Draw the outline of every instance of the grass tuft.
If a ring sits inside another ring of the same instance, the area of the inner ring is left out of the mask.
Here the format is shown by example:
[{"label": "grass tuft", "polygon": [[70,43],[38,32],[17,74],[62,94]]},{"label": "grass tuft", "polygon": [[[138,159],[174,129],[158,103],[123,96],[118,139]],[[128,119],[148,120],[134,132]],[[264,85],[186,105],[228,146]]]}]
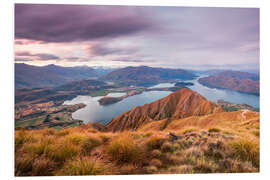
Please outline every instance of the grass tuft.
[{"label": "grass tuft", "polygon": [[122,136],[124,137],[120,137],[113,141],[111,143],[109,146],[107,151],[111,158],[118,163],[137,163],[141,161],[142,160],[143,152],[142,148],[139,146],[137,144],[132,137],[128,136]]},{"label": "grass tuft", "polygon": [[186,129],[181,132],[184,134],[189,133],[194,131],[194,129],[190,128]]},{"label": "grass tuft", "polygon": [[32,169],[33,168],[32,163],[34,159],[34,157],[30,155],[26,155],[28,156],[15,156],[15,175],[18,176],[22,176],[31,175]]},{"label": "grass tuft", "polygon": [[210,132],[220,132],[221,130],[217,128],[209,128],[208,131],[208,132],[212,133]]},{"label": "grass tuft", "polygon": [[159,136],[151,136],[150,138],[146,143],[147,146],[149,150],[158,149],[160,149],[162,145],[165,141],[165,139],[163,137]]},{"label": "grass tuft", "polygon": [[238,158],[241,160],[245,161],[249,161],[252,162],[253,166],[257,167],[258,169],[259,165],[259,145],[251,141],[247,140],[240,140],[235,142],[234,142],[230,144],[230,145],[232,149],[232,153],[233,157]]},{"label": "grass tuft", "polygon": [[49,157],[53,160],[57,162],[64,163],[62,162],[66,162],[65,161],[77,156],[78,155],[80,151],[79,147],[72,144],[68,142],[62,142],[62,143],[54,145],[50,151],[48,153],[48,157]]},{"label": "grass tuft", "polygon": [[164,152],[173,152],[174,151],[174,147],[171,143],[167,142],[165,142],[161,147],[161,151]]},{"label": "grass tuft", "polygon": [[72,161],[68,161],[65,165],[60,171],[58,174],[59,175],[101,175],[105,174],[104,170],[101,166],[96,164],[91,158],[85,158],[81,159],[77,159]]},{"label": "grass tuft", "polygon": [[94,148],[100,145],[101,145],[102,142],[100,138],[92,136],[88,136],[90,137],[85,138],[82,143],[82,150],[84,154],[89,154],[92,150]]},{"label": "grass tuft", "polygon": [[253,134],[258,137],[260,137],[260,131],[253,131]]},{"label": "grass tuft", "polygon": [[160,167],[162,166],[162,162],[158,159],[155,158],[151,160],[150,164],[151,166]]}]

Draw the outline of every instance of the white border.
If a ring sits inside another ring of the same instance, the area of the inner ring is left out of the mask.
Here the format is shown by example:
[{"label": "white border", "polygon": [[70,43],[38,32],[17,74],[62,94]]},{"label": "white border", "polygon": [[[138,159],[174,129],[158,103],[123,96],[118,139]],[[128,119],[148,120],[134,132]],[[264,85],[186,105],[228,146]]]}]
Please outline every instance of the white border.
[{"label": "white border", "polygon": [[[13,147],[13,131],[14,125],[13,116],[14,112],[13,108],[14,96],[14,86],[13,35],[13,3],[34,3],[67,4],[87,4],[110,5],[143,5],[166,6],[178,6],[223,7],[259,7],[261,15],[261,39],[260,46],[261,56],[260,60],[261,82],[261,154],[261,172],[253,174],[214,174],[179,175],[162,175],[158,176],[154,175],[145,175],[112,176],[105,176],[63,177],[44,177],[41,179],[87,179],[91,178],[100,179],[126,179],[151,178],[164,179],[162,178],[179,179],[220,179],[251,179],[260,178],[267,179],[270,170],[269,165],[270,161],[269,157],[270,149],[268,138],[269,138],[270,119],[268,114],[266,112],[270,106],[266,106],[269,100],[269,81],[268,77],[270,77],[269,70],[270,66],[269,61],[269,39],[270,41],[269,35],[270,31],[269,24],[270,11],[269,0],[72,0],[14,0],[10,1],[3,1],[1,5],[1,22],[1,39],[1,60],[0,58],[1,66],[0,74],[1,81],[1,109],[0,120],[2,121],[1,126],[1,133],[0,140],[1,144],[0,173],[1,179],[14,179],[13,175],[14,175],[13,163],[14,159]],[[28,176],[21,179],[30,179]]]}]

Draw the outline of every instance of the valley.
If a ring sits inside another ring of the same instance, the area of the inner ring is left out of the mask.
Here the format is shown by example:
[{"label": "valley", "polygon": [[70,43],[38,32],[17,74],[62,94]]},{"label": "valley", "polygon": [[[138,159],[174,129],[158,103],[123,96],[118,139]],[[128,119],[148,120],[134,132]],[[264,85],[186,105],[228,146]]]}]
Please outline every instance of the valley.
[{"label": "valley", "polygon": [[[81,121],[85,123],[92,122],[100,122],[106,124],[119,115],[139,105],[143,105],[154,101],[164,97],[171,93],[187,87],[195,91],[200,93],[204,96],[217,103],[219,99],[224,99],[229,102],[235,104],[228,106],[228,102],[226,105],[226,110],[231,111],[235,111],[239,109],[243,109],[248,106],[238,106],[237,104],[247,104],[251,105],[249,109],[259,111],[257,109],[259,101],[256,96],[234,92],[228,92],[221,90],[212,89],[202,85],[198,82],[206,76],[199,76],[192,80],[185,80],[186,76],[181,80],[176,79],[162,80],[163,83],[161,83],[151,86],[124,85],[123,80],[109,81],[93,80],[95,79],[75,81],[59,86],[48,88],[20,89],[16,89],[15,96],[16,107],[25,107],[18,111],[18,108],[15,108],[16,117],[23,112],[30,114],[27,121],[22,117],[21,122],[30,122],[28,123],[15,122],[15,127],[25,127],[34,128],[35,122],[43,122],[39,119],[44,119],[44,114],[48,109],[42,110],[43,113],[28,109],[34,108],[37,104],[53,103],[55,107],[61,108],[64,105],[73,106],[77,104],[84,104],[84,106],[75,111],[66,113],[64,119],[77,120]],[[113,96],[118,93],[120,96]],[[76,98],[80,96],[81,96],[77,101]],[[17,121],[21,118],[16,118]],[[41,125],[36,128],[42,127]],[[143,70],[146,67],[142,67]]]},{"label": "valley", "polygon": [[[42,118],[44,121],[44,113],[52,111],[52,108],[62,108],[62,105],[65,101],[70,100],[80,95],[94,97],[105,96],[98,102],[103,106],[115,103],[132,96],[148,91],[175,91],[184,87],[183,85],[176,86],[168,88],[164,87],[159,87],[150,89],[145,86],[138,86],[136,82],[127,85],[126,80],[122,79],[115,81],[104,81],[97,79],[88,79],[84,80],[80,80],[68,82],[59,86],[50,87],[22,88],[15,88],[15,112],[16,120],[15,127],[20,127],[35,128],[36,125],[39,128],[44,126],[40,125]],[[31,66],[24,64],[16,64],[16,68],[28,69],[29,73],[46,70],[46,74],[48,73],[54,76],[54,74],[49,71],[54,71],[66,77],[72,76],[76,79],[76,74],[81,78],[92,77],[88,74],[93,72],[93,70],[85,67],[79,67],[69,68],[50,65],[52,66],[39,67]],[[183,70],[176,71],[172,69],[164,69],[141,66],[142,67],[135,68],[138,72],[150,69],[160,76],[165,73],[172,74],[166,78],[167,80],[156,81],[156,77],[149,77],[153,84],[157,84],[157,82],[177,82],[171,77],[174,77],[180,73],[179,78],[186,79],[185,71]],[[66,112],[63,119],[75,120],[70,112]],[[106,96],[111,93],[126,93],[120,97],[114,97]],[[37,110],[36,106],[44,106],[51,103],[53,107],[48,107]],[[26,121],[22,114],[27,114],[28,118]],[[65,76],[69,70],[70,72],[69,76]],[[76,104],[72,104],[71,107],[76,106]],[[192,78],[196,76],[190,74]],[[184,75],[180,74],[184,71]],[[120,70],[115,70],[116,73]],[[76,119],[80,121],[83,119]],[[110,74],[110,71],[106,72]],[[103,77],[99,78],[103,80]],[[38,126],[36,122],[39,122]],[[81,70],[85,70],[85,72]]]}]

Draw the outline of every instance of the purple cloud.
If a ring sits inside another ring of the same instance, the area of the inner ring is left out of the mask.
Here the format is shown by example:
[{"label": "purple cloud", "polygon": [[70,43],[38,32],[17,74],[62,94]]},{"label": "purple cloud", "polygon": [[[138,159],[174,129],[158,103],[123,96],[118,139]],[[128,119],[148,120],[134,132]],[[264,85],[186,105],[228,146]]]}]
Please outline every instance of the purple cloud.
[{"label": "purple cloud", "polygon": [[126,47],[122,48],[118,47],[106,47],[103,43],[99,44],[89,47],[88,51],[91,56],[97,56],[114,55],[128,55],[136,53],[139,51],[137,48],[133,47]]},{"label": "purple cloud", "polygon": [[68,58],[64,58],[71,61],[75,61],[81,59],[78,57],[66,57]]},{"label": "purple cloud", "polygon": [[66,42],[83,41],[100,38],[116,37],[130,34],[145,30],[154,26],[153,21],[146,16],[142,19],[143,12],[136,11],[127,7],[119,6],[99,6],[77,5],[62,5],[20,4],[15,4],[15,38],[20,38],[36,40],[48,42]]},{"label": "purple cloud", "polygon": [[15,61],[32,61],[29,59],[23,58],[15,57]]},{"label": "purple cloud", "polygon": [[[15,4],[15,48],[21,51],[29,51],[27,56],[18,56],[18,58],[28,58],[33,61],[39,59],[38,55],[46,60],[46,56],[37,53],[38,49],[46,48],[47,43],[50,43],[50,53],[61,58],[57,63],[62,63],[75,62],[90,65],[101,62],[106,66],[119,63],[132,62],[139,64],[143,64],[176,68],[186,67],[195,69],[216,67],[240,69],[246,69],[251,67],[258,68],[259,63],[260,39],[260,23],[259,19],[260,11],[258,8],[230,8],[196,7],[171,7],[127,6],[107,6],[85,5],[55,5]],[[32,52],[31,44],[35,44],[37,48]],[[114,61],[111,63],[103,63],[105,61]],[[247,67],[242,65],[247,63]]]},{"label": "purple cloud", "polygon": [[21,52],[15,52],[15,56],[34,56],[29,52],[23,51]]},{"label": "purple cloud", "polygon": [[133,56],[126,56],[112,59],[111,61],[122,62],[139,62],[137,63],[146,62],[156,62],[155,60],[147,58],[148,59],[145,59],[146,57],[142,55],[135,55]]},{"label": "purple cloud", "polygon": [[31,59],[33,58],[39,60],[50,60],[55,59],[53,60],[60,59],[59,57],[52,54],[42,53],[33,54],[29,52],[24,51],[22,52],[15,52],[15,56],[22,57],[27,57]]},{"label": "purple cloud", "polygon": [[34,56],[36,56],[41,60],[48,60],[55,59],[59,59],[59,57],[51,54],[41,53],[37,54],[34,54]]}]

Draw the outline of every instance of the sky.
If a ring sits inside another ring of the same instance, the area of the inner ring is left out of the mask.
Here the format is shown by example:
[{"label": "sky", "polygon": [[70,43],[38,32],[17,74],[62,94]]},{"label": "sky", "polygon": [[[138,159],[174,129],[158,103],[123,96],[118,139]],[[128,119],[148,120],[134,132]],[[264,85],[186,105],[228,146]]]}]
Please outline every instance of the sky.
[{"label": "sky", "polygon": [[235,8],[189,7],[113,6],[75,5],[15,4],[15,62],[41,66],[51,64],[66,66],[79,66],[83,65],[92,66],[122,67],[127,66],[138,66],[143,65],[157,67],[195,69],[233,69],[237,70],[254,69],[259,69],[259,8]]}]

